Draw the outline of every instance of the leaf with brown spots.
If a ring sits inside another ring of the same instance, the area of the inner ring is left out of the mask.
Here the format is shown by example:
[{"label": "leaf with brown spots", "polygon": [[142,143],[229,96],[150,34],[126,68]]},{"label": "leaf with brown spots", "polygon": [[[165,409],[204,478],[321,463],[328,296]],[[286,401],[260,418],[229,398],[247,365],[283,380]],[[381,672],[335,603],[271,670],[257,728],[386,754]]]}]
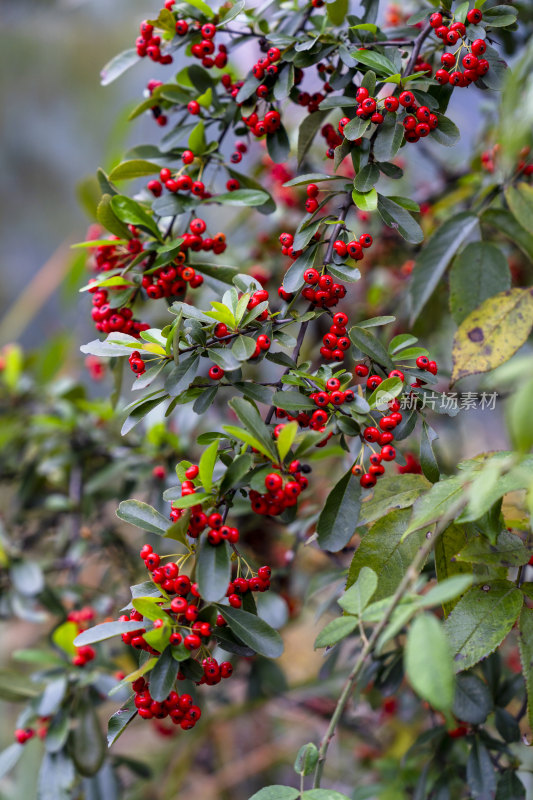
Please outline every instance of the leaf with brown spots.
[{"label": "leaf with brown spots", "polygon": [[488,299],[466,317],[459,327],[454,338],[452,384],[466,376],[491,370],[507,361],[526,341],[533,325],[533,290],[516,288],[498,294]]}]

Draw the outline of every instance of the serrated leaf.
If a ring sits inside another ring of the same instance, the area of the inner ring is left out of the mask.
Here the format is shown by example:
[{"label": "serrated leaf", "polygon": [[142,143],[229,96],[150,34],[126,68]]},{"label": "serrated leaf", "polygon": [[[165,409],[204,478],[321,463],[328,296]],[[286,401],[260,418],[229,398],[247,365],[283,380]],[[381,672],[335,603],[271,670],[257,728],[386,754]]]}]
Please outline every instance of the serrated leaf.
[{"label": "serrated leaf", "polygon": [[471,588],[459,601],[444,623],[454,656],[455,668],[457,672],[469,669],[496,649],[511,630],[521,610],[523,603],[522,593],[509,581],[495,580]]},{"label": "serrated leaf", "polygon": [[332,646],[345,638],[353,632],[358,627],[358,621],[356,617],[352,616],[344,616],[333,620],[320,632],[316,638],[314,645],[315,649]]},{"label": "serrated leaf", "polygon": [[351,587],[365,568],[371,568],[378,577],[378,585],[374,597],[375,601],[388,597],[394,593],[418,550],[425,540],[425,536],[423,532],[414,533],[412,537],[404,539],[404,535],[411,512],[407,509],[399,509],[381,517],[362,538],[360,543],[353,557],[348,571],[347,588]]},{"label": "serrated leaf", "polygon": [[378,577],[374,570],[367,566],[363,566],[360,570],[356,580],[345,592],[337,602],[345,612],[352,615],[360,616],[376,592],[378,584]]}]

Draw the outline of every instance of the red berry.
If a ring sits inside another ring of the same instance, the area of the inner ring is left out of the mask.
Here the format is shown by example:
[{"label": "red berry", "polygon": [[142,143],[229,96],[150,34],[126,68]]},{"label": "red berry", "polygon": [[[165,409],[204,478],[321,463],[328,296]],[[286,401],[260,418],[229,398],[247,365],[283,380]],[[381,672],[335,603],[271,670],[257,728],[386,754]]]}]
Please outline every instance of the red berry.
[{"label": "red berry", "polygon": [[479,9],[475,8],[468,11],[466,18],[469,23],[474,24],[478,24],[482,20],[483,16],[482,11]]}]

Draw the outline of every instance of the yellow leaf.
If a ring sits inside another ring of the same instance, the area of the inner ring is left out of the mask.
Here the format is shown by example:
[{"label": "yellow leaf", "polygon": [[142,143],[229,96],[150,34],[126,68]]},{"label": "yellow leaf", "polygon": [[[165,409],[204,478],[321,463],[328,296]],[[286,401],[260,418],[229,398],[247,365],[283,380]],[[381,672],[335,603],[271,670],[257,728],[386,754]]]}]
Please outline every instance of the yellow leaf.
[{"label": "yellow leaf", "polygon": [[452,384],[462,377],[491,370],[508,360],[526,341],[533,325],[533,290],[516,288],[498,294],[486,300],[461,323],[454,338]]},{"label": "yellow leaf", "polygon": [[165,350],[162,346],[155,343],[146,343],[139,349],[152,353],[159,355],[166,356]]}]

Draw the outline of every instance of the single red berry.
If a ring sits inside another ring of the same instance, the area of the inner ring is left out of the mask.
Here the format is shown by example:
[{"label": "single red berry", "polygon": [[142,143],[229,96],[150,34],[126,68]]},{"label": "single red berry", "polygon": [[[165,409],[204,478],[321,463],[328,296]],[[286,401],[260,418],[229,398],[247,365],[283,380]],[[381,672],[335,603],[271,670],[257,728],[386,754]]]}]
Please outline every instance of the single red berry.
[{"label": "single red berry", "polygon": [[482,20],[483,16],[482,11],[477,8],[469,10],[466,17],[468,22],[472,24],[478,24]]},{"label": "single red berry", "polygon": [[477,39],[472,43],[471,50],[475,56],[479,56],[484,54],[486,50],[486,42],[482,39]]},{"label": "single red berry", "polygon": [[213,365],[208,372],[209,377],[213,380],[221,380],[224,376],[224,370],[217,365]]}]

